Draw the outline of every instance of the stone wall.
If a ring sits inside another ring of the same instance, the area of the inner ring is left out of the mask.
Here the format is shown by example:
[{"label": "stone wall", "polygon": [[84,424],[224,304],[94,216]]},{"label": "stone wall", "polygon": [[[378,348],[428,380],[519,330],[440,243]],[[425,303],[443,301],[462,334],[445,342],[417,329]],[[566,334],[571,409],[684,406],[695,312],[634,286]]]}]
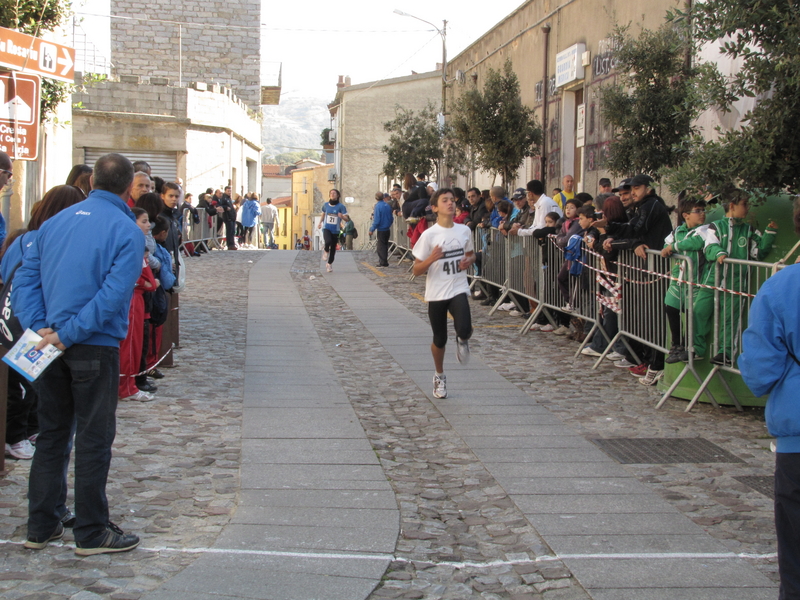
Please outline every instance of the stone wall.
[{"label": "stone wall", "polygon": [[220,187],[230,183],[238,193],[249,191],[248,169],[258,169],[260,162],[260,122],[251,119],[245,106],[228,92],[156,85],[107,81],[97,84],[72,97],[81,107],[73,110],[73,162],[84,163],[85,148],[97,148],[123,152],[130,151],[175,152],[178,176],[183,179],[187,190],[197,194],[209,187]]},{"label": "stone wall", "polygon": [[182,82],[206,81],[229,86],[252,107],[260,105],[260,36],[261,4],[259,0],[216,1],[212,0],[189,0],[181,3],[168,0],[154,0],[146,5],[130,0],[111,0],[111,16],[152,18],[158,20],[144,21],[111,18],[112,61],[116,75],[130,75],[164,77],[178,83],[182,65]]},{"label": "stone wall", "polygon": [[[682,0],[653,0],[645,5],[637,0],[609,0],[605,2],[578,0],[557,3],[548,1],[529,0],[460,53],[449,60],[447,78],[455,82],[448,87],[448,107],[461,94],[472,86],[482,89],[489,68],[500,70],[509,59],[519,80],[523,103],[535,109],[540,125],[543,120],[544,54],[545,35],[542,30],[544,23],[551,26],[548,43],[547,170],[542,174],[540,159],[525,159],[516,184],[508,187],[522,186],[531,178],[544,179],[548,191],[558,184],[564,174],[574,174],[579,181],[578,190],[596,194],[598,178],[610,176],[603,167],[604,154],[613,133],[601,118],[599,92],[600,86],[615,81],[614,50],[608,42],[615,26],[632,24],[628,34],[637,36],[641,28],[656,29],[662,24],[667,10],[683,6]],[[584,77],[560,88],[555,87],[556,55],[578,43],[584,43],[590,63],[584,69]],[[575,148],[575,120],[574,107],[581,94],[586,110],[585,142],[583,148]],[[477,172],[472,182],[483,189],[492,183],[487,176]],[[459,177],[460,187],[465,187],[466,181]]]},{"label": "stone wall", "polygon": [[388,142],[389,133],[384,130],[384,123],[394,118],[397,105],[416,112],[426,107],[430,101],[438,108],[441,103],[441,72],[432,72],[386,80],[375,85],[368,83],[342,88],[342,101],[337,114],[338,129],[336,150],[339,154],[340,172],[338,182],[343,198],[351,196],[355,200],[346,206],[359,229],[367,222],[373,209],[375,191],[386,191],[382,173],[385,156],[381,149]]}]

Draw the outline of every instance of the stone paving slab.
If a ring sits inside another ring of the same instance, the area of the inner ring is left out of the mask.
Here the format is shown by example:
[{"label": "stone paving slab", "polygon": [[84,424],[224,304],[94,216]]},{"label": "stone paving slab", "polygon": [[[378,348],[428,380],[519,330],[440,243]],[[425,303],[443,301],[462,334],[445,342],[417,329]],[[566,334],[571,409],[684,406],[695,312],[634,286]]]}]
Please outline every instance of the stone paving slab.
[{"label": "stone paving slab", "polygon": [[666,534],[644,534],[638,533],[631,535],[622,534],[572,535],[551,535],[547,538],[549,543],[555,551],[562,555],[613,554],[651,554],[674,553],[705,553],[717,554],[727,552],[720,542],[701,532],[683,535],[670,533]]},{"label": "stone paving slab", "polygon": [[239,507],[255,507],[262,510],[266,506],[272,507],[323,508],[357,509],[373,509],[396,510],[398,501],[391,495],[387,495],[384,487],[378,490],[352,489],[347,490],[337,489],[331,490],[309,489],[243,489],[240,494]]},{"label": "stone paving slab", "polygon": [[671,587],[666,589],[595,589],[591,590],[593,600],[775,600],[776,592],[774,588],[746,588],[748,589],[726,587],[686,588]]}]

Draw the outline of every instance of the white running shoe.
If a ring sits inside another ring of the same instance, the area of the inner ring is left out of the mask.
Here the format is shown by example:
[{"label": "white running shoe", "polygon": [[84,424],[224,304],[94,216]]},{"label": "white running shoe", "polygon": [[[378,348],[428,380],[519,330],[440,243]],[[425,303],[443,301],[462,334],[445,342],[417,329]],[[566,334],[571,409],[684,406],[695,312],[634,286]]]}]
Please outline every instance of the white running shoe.
[{"label": "white running shoe", "polygon": [[497,310],[502,311],[509,311],[515,308],[515,304],[512,302],[506,302],[508,303],[501,304],[497,309]]},{"label": "white running shoe", "polygon": [[610,352],[612,353],[607,354],[605,358],[610,361],[615,362],[625,359],[624,355],[614,351]]},{"label": "white running shoe", "polygon": [[332,266],[331,264],[327,263],[326,266],[326,271],[330,273],[333,271]]},{"label": "white running shoe", "polygon": [[562,325],[553,331],[554,334],[557,335],[561,336],[566,335],[570,332],[569,327],[565,326]]},{"label": "white running shoe", "polygon": [[34,457],[35,448],[27,438],[14,444],[5,443],[5,455],[22,460],[30,460]]},{"label": "white running shoe", "polygon": [[152,401],[155,397],[153,394],[139,390],[138,392],[128,397],[122,398],[123,401],[129,401],[148,402]]},{"label": "white running shoe", "polygon": [[584,355],[593,357],[597,357],[601,356],[601,353],[596,351],[589,346],[585,346],[581,351],[581,354]]},{"label": "white running shoe", "polygon": [[456,349],[458,362],[465,365],[469,363],[470,353],[468,340],[462,340],[457,337],[457,344]]},{"label": "white running shoe", "polygon": [[543,325],[539,323],[535,323],[531,326],[530,331],[538,331],[543,330]]},{"label": "white running shoe", "polygon": [[654,370],[648,367],[647,371],[644,377],[639,379],[639,383],[643,385],[650,386],[656,385],[656,384],[663,376],[663,370]]},{"label": "white running shoe", "polygon": [[433,380],[433,396],[436,398],[442,399],[447,397],[446,382],[446,377],[443,373],[441,376],[435,374]]},{"label": "white running shoe", "polygon": [[556,328],[552,325],[552,324],[548,323],[541,327],[540,331],[545,332],[554,332]]},{"label": "white running shoe", "polygon": [[620,368],[628,368],[638,366],[635,364],[630,362],[623,358],[623,359],[614,362],[614,366]]}]

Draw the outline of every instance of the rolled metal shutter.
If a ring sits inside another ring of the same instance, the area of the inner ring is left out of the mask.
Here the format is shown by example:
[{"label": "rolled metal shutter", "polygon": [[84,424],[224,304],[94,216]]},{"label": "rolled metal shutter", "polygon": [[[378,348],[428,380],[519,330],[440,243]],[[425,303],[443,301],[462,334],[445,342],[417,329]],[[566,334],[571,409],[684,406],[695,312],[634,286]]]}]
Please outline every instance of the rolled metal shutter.
[{"label": "rolled metal shutter", "polygon": [[108,153],[113,152],[121,154],[125,156],[133,162],[140,160],[146,161],[151,167],[152,175],[160,177],[166,181],[175,181],[177,177],[177,152],[155,152],[115,149],[85,148],[85,164],[93,167],[98,158]]}]

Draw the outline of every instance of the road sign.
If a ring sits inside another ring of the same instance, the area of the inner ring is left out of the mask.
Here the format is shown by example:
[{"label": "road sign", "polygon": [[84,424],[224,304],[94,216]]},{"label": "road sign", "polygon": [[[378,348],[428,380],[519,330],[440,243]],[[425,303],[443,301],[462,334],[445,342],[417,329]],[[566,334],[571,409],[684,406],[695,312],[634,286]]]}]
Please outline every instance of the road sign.
[{"label": "road sign", "polygon": [[41,80],[39,76],[12,72],[0,72],[0,150],[6,153],[14,160],[36,160],[38,151],[38,139],[40,112],[40,100]]},{"label": "road sign", "polygon": [[74,49],[25,34],[9,29],[0,27],[0,66],[26,73],[34,74],[69,83],[74,83],[74,71],[75,53]]}]

